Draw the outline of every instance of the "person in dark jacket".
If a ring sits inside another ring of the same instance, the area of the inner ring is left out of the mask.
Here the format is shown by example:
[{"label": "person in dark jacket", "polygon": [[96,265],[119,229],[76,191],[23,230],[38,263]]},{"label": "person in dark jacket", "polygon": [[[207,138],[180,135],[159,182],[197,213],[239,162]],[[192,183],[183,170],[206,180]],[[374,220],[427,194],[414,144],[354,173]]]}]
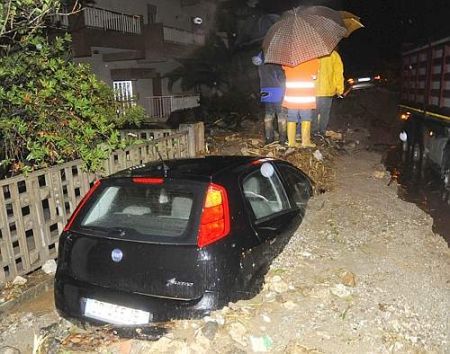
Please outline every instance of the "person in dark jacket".
[{"label": "person in dark jacket", "polygon": [[284,72],[280,65],[267,63],[264,63],[263,53],[261,52],[252,58],[253,64],[257,65],[260,81],[260,91],[261,101],[264,106],[264,117],[265,143],[270,145],[274,140],[274,126],[275,118],[278,124],[279,140],[280,144],[286,144],[286,130],[287,114],[281,105],[284,97],[285,87],[285,77]]}]

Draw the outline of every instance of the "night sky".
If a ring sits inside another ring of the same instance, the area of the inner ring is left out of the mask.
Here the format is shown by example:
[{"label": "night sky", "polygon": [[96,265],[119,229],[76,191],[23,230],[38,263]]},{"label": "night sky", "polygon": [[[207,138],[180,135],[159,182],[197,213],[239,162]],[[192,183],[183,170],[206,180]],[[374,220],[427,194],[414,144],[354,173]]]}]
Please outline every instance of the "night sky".
[{"label": "night sky", "polygon": [[274,11],[279,12],[300,4],[309,5],[323,5],[331,7],[337,10],[346,10],[360,16],[365,28],[355,31],[348,39],[344,39],[340,45],[340,51],[345,63],[346,72],[381,71],[396,67],[402,50],[411,46],[423,44],[443,37],[450,36],[450,0],[304,0],[293,1],[289,0],[260,0],[259,5],[266,11]]}]

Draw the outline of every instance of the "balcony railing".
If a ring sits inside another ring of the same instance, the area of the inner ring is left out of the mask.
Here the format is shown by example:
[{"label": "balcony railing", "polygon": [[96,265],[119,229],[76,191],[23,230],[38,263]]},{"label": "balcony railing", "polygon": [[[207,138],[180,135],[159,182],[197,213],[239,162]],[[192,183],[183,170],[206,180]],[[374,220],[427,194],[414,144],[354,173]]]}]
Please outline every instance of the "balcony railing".
[{"label": "balcony railing", "polygon": [[163,29],[164,41],[167,41],[177,43],[192,45],[197,45],[201,46],[205,44],[205,35],[203,34],[195,33],[175,28],[171,27],[164,26]]},{"label": "balcony railing", "polygon": [[175,111],[180,110],[197,107],[199,106],[200,95],[179,95],[177,96],[153,96],[145,98],[145,106],[148,114],[150,118],[160,119],[169,117],[170,113]]},{"label": "balcony railing", "polygon": [[134,15],[130,15],[107,10],[99,8],[91,7],[86,7],[83,9],[84,17],[84,22],[85,26],[95,28],[99,28],[104,30],[108,30],[121,32],[126,33],[133,33],[140,34],[142,31],[141,25],[142,21],[140,16]]}]

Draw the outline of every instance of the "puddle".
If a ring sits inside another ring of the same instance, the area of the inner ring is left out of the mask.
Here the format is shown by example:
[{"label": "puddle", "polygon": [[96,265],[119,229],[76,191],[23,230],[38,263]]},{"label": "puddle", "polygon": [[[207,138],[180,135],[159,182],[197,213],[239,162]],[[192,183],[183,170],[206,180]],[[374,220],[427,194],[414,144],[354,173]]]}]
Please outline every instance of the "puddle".
[{"label": "puddle", "polygon": [[398,194],[400,198],[406,201],[414,203],[430,215],[433,219],[433,232],[437,233],[445,239],[450,247],[450,204],[442,200],[443,190],[443,186],[439,176],[434,170],[428,167],[422,171],[418,163],[414,163],[408,160],[399,147],[395,146],[390,148],[385,159],[384,163],[389,172],[395,176],[399,185]]}]

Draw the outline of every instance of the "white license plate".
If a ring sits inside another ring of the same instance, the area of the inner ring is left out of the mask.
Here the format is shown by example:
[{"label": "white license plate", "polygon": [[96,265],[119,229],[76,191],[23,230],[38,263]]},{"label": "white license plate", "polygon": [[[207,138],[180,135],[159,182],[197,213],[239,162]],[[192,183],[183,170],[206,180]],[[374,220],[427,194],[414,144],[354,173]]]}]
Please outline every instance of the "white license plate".
[{"label": "white license plate", "polygon": [[113,304],[100,301],[93,299],[87,298],[86,301],[84,315],[87,317],[98,320],[117,325],[135,325],[146,324],[150,321],[152,316],[149,312],[144,311]]}]

